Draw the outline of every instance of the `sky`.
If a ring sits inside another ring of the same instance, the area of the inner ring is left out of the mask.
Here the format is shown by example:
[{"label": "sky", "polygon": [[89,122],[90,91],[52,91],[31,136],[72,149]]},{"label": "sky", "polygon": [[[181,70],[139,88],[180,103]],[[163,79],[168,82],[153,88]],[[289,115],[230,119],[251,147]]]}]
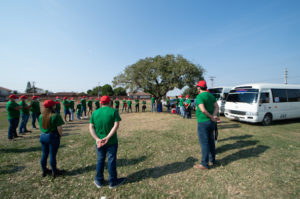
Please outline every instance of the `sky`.
[{"label": "sky", "polygon": [[[0,0],[0,86],[14,90],[24,92],[28,81],[34,81],[37,87],[54,92],[84,92],[98,85],[111,84],[114,77],[123,72],[124,68],[143,58],[169,54],[181,55],[195,64],[200,65],[205,69],[204,77],[210,88],[212,85],[209,77],[214,76],[214,86],[233,86],[241,84],[261,82],[278,83],[284,83],[284,69],[288,68],[288,84],[300,84],[300,0],[221,0],[206,1],[198,0],[61,0]],[[169,95],[180,94],[180,90],[173,90]]]}]

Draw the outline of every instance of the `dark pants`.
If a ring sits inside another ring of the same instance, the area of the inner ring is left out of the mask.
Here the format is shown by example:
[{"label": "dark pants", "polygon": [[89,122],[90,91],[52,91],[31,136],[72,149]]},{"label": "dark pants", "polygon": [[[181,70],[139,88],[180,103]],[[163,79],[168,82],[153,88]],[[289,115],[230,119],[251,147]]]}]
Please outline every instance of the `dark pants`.
[{"label": "dark pants", "polygon": [[146,108],[146,105],[143,105],[142,108],[142,112],[145,112]]},{"label": "dark pants", "polygon": [[86,107],[83,107],[82,105],[81,111],[81,115],[82,115],[84,111],[84,116],[86,116]]},{"label": "dark pants", "polygon": [[126,107],[127,106],[123,105],[122,110],[123,113],[124,108],[126,112]]},{"label": "dark pants", "polygon": [[[213,163],[215,163],[215,157],[216,153],[215,146],[214,135],[215,123],[211,121],[208,121],[204,122],[199,122],[198,125],[198,134],[199,142],[201,146],[202,158],[201,163],[203,166],[208,168],[208,161],[210,161]],[[211,153],[211,157],[210,155]]]},{"label": "dark pants", "polygon": [[105,163],[106,155],[107,155],[108,162],[108,166],[109,178],[108,180],[110,184],[111,185],[115,184],[117,180],[117,172],[116,168],[117,162],[117,156],[118,144],[116,143],[117,144],[113,144],[106,146],[104,145],[103,147],[99,148],[96,147],[97,156],[96,175],[95,180],[99,182],[101,184],[103,184],[104,178],[104,174],[103,176]]},{"label": "dark pants", "polygon": [[192,109],[193,108],[189,107],[186,109],[186,113],[187,119],[191,119],[191,113]]},{"label": "dark pants", "polygon": [[136,112],[139,112],[139,104],[138,104],[136,105],[135,106]]},{"label": "dark pants", "polygon": [[21,134],[27,131],[27,127],[26,126],[30,115],[28,114],[21,114],[21,122],[19,128],[19,134]]},{"label": "dark pants", "polygon": [[129,108],[127,110],[128,114],[130,109],[132,113],[132,109],[131,105],[127,107]]},{"label": "dark pants", "polygon": [[50,151],[50,163],[52,171],[52,172],[56,172],[57,171],[56,162],[56,158],[57,152],[59,148],[60,144],[60,137],[57,131],[53,133],[42,133],[40,137],[40,141],[42,148],[42,153],[41,162],[40,160],[42,171],[44,172],[47,166],[47,159]]},{"label": "dark pants", "polygon": [[36,128],[36,127],[35,123],[38,118],[40,114],[36,113],[31,112],[33,113],[31,114],[32,118],[32,127],[35,128]]},{"label": "dark pants", "polygon": [[16,130],[18,126],[19,122],[19,118],[15,118],[7,120],[9,121],[8,137],[8,139],[14,139],[12,138],[17,137],[17,130]]}]

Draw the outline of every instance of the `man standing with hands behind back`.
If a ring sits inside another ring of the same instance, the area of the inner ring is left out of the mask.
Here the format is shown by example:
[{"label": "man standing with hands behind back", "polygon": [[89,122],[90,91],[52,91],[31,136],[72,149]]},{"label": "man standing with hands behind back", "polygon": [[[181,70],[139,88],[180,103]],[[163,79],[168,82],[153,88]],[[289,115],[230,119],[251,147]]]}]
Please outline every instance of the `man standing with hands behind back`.
[{"label": "man standing with hands behind back", "polygon": [[[202,157],[201,164],[194,165],[194,168],[199,169],[205,170],[209,168],[208,162],[210,161],[214,166],[215,162],[215,156],[216,154],[214,138],[214,134],[213,132],[215,127],[215,123],[218,119],[217,115],[219,108],[215,98],[211,93],[207,92],[207,87],[206,82],[203,80],[198,82],[197,89],[199,93],[196,100],[197,106],[196,114],[197,118],[198,126],[198,136],[201,147]],[[211,157],[208,155],[211,154]]]}]

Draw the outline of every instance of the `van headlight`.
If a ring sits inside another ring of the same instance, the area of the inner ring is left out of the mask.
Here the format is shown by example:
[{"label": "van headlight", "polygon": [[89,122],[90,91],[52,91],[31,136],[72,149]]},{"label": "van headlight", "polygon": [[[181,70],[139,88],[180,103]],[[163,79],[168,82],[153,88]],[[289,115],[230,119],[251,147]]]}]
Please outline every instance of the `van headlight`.
[{"label": "van headlight", "polygon": [[251,116],[257,116],[258,114],[258,112],[246,112],[246,115]]}]

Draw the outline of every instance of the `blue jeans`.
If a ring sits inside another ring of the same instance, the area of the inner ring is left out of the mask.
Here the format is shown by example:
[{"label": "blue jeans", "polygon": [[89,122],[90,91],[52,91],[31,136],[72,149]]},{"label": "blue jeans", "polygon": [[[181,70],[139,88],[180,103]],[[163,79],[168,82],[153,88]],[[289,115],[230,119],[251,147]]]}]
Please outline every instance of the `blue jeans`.
[{"label": "blue jeans", "polygon": [[39,114],[37,113],[33,113],[33,111],[31,115],[32,117],[32,127],[35,128],[36,128],[36,127],[35,123],[38,118]]},{"label": "blue jeans", "polygon": [[69,109],[70,113],[70,120],[72,121],[74,118],[74,113],[72,108]]},{"label": "blue jeans", "polygon": [[8,139],[14,139],[12,138],[17,137],[17,133],[16,130],[19,123],[19,118],[15,118],[7,120],[9,121],[8,137]]},{"label": "blue jeans", "polygon": [[[198,134],[199,142],[201,146],[202,158],[201,163],[204,167],[208,168],[208,161],[210,161],[213,163],[215,163],[215,157],[216,153],[215,146],[214,135],[215,123],[209,120],[210,121],[200,122],[198,124]],[[211,153],[211,157],[210,155]]]},{"label": "blue jeans", "polygon": [[155,112],[155,103],[152,103],[151,106],[151,112]]},{"label": "blue jeans", "polygon": [[180,107],[178,106],[176,106],[176,113],[179,114],[180,112]]},{"label": "blue jeans", "polygon": [[185,107],[181,106],[180,108],[180,112],[182,117],[185,118],[186,114],[185,113]]},{"label": "blue jeans", "polygon": [[40,140],[40,141],[42,148],[42,155],[40,163],[41,165],[42,171],[44,172],[47,167],[47,159],[50,151],[50,163],[52,171],[55,172],[57,171],[56,162],[56,158],[57,152],[59,148],[60,144],[60,137],[57,131],[53,133],[41,133]]},{"label": "blue jeans", "polygon": [[81,117],[83,112],[84,112],[84,116],[86,116],[86,107],[83,107],[82,105],[81,112]]},{"label": "blue jeans", "polygon": [[106,146],[104,145],[103,147],[99,148],[98,149],[96,145],[97,157],[96,175],[95,180],[97,181],[101,184],[103,184],[104,178],[104,174],[103,176],[105,162],[106,156],[107,155],[108,162],[108,166],[109,178],[108,180],[110,184],[111,185],[115,184],[117,180],[117,172],[116,168],[117,158],[117,154],[118,144],[116,143],[117,144],[113,144]]},{"label": "blue jeans", "polygon": [[27,132],[27,130],[26,126],[29,118],[29,114],[21,114],[21,122],[19,128],[19,134],[21,134],[25,132],[26,130]]},{"label": "blue jeans", "polygon": [[80,120],[81,114],[81,112],[79,110],[77,113],[77,119]]}]

